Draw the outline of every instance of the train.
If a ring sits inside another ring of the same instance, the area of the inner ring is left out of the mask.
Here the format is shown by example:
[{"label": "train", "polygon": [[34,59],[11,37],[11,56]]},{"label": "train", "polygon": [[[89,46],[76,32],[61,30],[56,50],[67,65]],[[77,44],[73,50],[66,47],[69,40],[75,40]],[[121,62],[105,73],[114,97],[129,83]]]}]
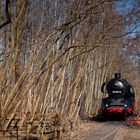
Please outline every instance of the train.
[{"label": "train", "polygon": [[133,87],[129,84],[127,80],[121,78],[121,73],[115,73],[113,78],[107,82],[103,83],[103,86],[102,84],[101,89],[102,93],[107,93],[108,96],[103,98],[102,97],[101,107],[99,108],[99,112],[105,116],[111,115],[116,114],[114,115],[118,114],[125,117],[128,116],[132,115],[134,111],[135,101],[135,95]]}]

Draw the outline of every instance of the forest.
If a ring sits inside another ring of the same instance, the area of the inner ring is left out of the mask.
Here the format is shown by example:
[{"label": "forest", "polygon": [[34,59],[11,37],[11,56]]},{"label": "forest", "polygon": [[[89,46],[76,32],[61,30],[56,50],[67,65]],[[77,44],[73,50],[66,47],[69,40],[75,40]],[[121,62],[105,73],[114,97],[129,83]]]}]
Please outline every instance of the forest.
[{"label": "forest", "polygon": [[52,0],[0,0],[0,130],[6,132],[11,131],[12,120],[17,120],[16,128],[20,133],[43,135],[46,128],[46,122],[53,122],[53,130],[60,128],[65,132],[69,131],[80,125],[81,119],[92,117],[98,113],[98,108],[100,107],[101,99],[104,95],[101,91],[101,85],[112,77],[116,71],[122,73],[122,77],[130,82],[134,88],[136,95],[136,113],[140,108],[140,60],[140,51],[139,47],[140,43],[140,0]]}]

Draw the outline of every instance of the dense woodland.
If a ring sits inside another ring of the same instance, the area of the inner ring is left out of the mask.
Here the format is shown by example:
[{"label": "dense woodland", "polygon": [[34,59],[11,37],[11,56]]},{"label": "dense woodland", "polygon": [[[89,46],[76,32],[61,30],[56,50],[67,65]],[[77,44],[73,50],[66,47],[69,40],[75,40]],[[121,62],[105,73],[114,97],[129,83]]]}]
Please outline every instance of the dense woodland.
[{"label": "dense woodland", "polygon": [[140,4],[139,0],[131,0],[127,1],[123,0],[0,0],[0,129],[6,131],[14,118],[18,117],[20,121],[18,128],[18,130],[24,130],[26,125],[27,133],[33,133],[32,130],[35,120],[39,123],[34,133],[41,134],[43,133],[45,125],[44,121],[51,117],[59,120],[59,124],[66,129],[75,127],[79,121],[80,118],[91,117],[97,114],[101,99],[104,95],[101,92],[101,85],[112,77],[115,72],[121,72],[123,78],[127,79],[133,85],[136,95],[136,112],[140,107],[140,60],[140,51],[139,47],[140,43],[140,25]]}]

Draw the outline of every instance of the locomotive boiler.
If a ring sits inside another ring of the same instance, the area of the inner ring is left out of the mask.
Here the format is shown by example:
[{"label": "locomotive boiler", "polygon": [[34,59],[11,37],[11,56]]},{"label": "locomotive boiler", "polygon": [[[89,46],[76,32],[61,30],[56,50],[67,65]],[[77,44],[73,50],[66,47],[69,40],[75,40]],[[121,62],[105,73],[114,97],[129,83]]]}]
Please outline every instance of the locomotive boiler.
[{"label": "locomotive boiler", "polygon": [[106,116],[106,115],[111,114],[119,114],[125,116],[127,116],[133,114],[134,109],[135,97],[134,91],[132,87],[125,79],[121,79],[121,74],[119,73],[115,73],[115,77],[106,83],[103,84],[101,88],[101,90],[104,94],[106,92],[108,93],[108,97],[102,99],[101,108],[99,109],[100,113],[101,113]]}]

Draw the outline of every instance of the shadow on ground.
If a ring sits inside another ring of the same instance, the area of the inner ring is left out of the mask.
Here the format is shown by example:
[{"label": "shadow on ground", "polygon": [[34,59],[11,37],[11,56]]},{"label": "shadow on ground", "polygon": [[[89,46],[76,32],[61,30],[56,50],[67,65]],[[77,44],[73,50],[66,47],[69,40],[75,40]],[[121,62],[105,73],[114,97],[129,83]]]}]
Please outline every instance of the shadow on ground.
[{"label": "shadow on ground", "polygon": [[125,121],[125,118],[122,116],[116,114],[112,115],[105,116],[101,114],[94,116],[88,119],[91,121],[101,122],[114,121]]}]

